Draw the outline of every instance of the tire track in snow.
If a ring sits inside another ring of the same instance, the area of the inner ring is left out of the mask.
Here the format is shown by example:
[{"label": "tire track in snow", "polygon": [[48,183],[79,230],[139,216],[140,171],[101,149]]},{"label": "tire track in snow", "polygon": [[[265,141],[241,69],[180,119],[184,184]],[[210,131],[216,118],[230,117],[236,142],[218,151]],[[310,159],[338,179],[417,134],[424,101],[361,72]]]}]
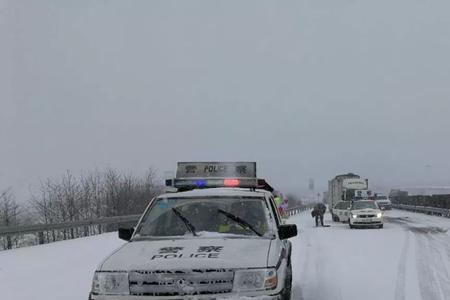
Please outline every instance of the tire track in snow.
[{"label": "tire track in snow", "polygon": [[432,235],[427,235],[427,237],[430,241],[430,246],[435,254],[433,256],[435,264],[441,266],[437,270],[437,274],[442,293],[444,295],[450,295],[450,259],[448,251],[450,250],[449,247],[448,235],[444,234],[436,234]]},{"label": "tire track in snow", "polygon": [[416,240],[417,254],[416,258],[419,278],[419,286],[422,298],[425,300],[446,300],[448,295],[450,294],[450,275],[448,269],[450,265],[449,257],[446,253],[443,255],[442,251],[447,251],[446,247],[443,244],[443,239],[449,236],[444,234],[434,233],[415,233]]},{"label": "tire track in snow", "polygon": [[[328,252],[330,250],[325,241],[316,235],[312,239],[310,231],[303,236],[304,239],[303,256],[301,260],[301,267],[299,271],[301,275],[295,287],[292,300],[341,300],[342,296],[341,291],[339,286],[335,284],[331,284],[335,278],[331,278],[330,272],[329,268],[332,266]],[[317,231],[322,229],[313,229]]]},{"label": "tire track in snow", "polygon": [[[407,217],[388,217],[389,222],[399,224],[406,230],[408,235],[412,235],[415,240],[416,248],[416,265],[418,276],[418,282],[421,298],[424,300],[447,300],[450,293],[450,239],[447,233],[448,229],[435,226],[424,226],[425,224],[416,223]],[[395,300],[405,300],[405,284],[406,264],[407,258],[408,244],[406,241],[402,249],[402,256],[399,263],[395,294]]]},{"label": "tire track in snow", "polygon": [[306,274],[309,274],[309,267],[310,255],[309,248],[311,247],[309,234],[303,234],[306,233],[302,231],[304,240],[305,240],[306,244],[303,260],[305,260],[301,263],[301,267],[295,270],[295,271],[299,272],[300,276],[297,277],[298,281],[296,280],[293,288],[292,299],[305,300],[303,293],[303,286],[298,282],[304,282],[303,279],[304,276],[306,280]]},{"label": "tire track in snow", "polygon": [[396,281],[395,294],[395,300],[405,300],[405,296],[406,274],[406,263],[408,255],[409,243],[410,238],[410,234],[407,230],[405,233],[405,240],[402,248],[400,261],[399,261],[397,277]]}]

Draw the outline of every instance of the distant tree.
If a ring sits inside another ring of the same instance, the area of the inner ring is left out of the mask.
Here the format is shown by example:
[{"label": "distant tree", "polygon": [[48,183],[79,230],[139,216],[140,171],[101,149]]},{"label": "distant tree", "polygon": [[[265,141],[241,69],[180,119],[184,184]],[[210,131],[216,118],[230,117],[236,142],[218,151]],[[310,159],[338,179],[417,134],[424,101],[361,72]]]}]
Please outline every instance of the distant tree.
[{"label": "distant tree", "polygon": [[[150,168],[144,176],[137,176],[131,173],[122,173],[110,168],[103,171],[96,170],[76,177],[68,170],[59,180],[47,180],[42,182],[38,193],[32,196],[32,206],[37,217],[41,223],[48,224],[70,222],[82,220],[142,213],[152,198],[161,193],[162,189],[156,182],[156,172]],[[58,230],[45,233],[44,239],[49,242],[61,239],[73,238],[115,230],[115,226],[96,225],[98,226],[87,226],[83,228],[75,228],[68,230]]]},{"label": "distant tree", "polygon": [[[0,226],[13,226],[18,224],[18,218],[20,211],[19,205],[15,201],[14,196],[11,188],[9,188],[0,193]],[[2,240],[3,249],[12,249],[13,243],[17,241],[17,238],[13,238],[10,236],[8,236]]]}]

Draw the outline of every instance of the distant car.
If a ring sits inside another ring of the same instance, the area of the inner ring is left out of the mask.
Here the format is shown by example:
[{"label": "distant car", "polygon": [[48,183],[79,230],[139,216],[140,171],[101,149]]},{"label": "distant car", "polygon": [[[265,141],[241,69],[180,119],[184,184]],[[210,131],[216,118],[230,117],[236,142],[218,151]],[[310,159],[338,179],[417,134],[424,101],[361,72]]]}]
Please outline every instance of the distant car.
[{"label": "distant car", "polygon": [[391,210],[392,208],[392,204],[390,200],[389,200],[387,196],[377,196],[376,198],[376,202],[381,210]]},{"label": "distant car", "polygon": [[334,207],[332,211],[332,215],[333,221],[338,222],[348,222],[349,220],[349,209],[351,205],[351,201],[340,201],[342,202],[338,202]]},{"label": "distant car", "polygon": [[359,201],[354,201],[350,207],[350,211],[349,224],[350,228],[367,227],[374,227],[383,228],[383,215],[376,202],[372,200],[363,200]]}]

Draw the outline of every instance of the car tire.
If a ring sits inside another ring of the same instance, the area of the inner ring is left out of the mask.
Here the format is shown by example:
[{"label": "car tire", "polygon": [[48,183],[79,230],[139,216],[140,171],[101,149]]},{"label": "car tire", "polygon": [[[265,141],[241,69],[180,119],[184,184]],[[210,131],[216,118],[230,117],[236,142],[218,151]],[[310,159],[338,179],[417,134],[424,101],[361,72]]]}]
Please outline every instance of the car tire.
[{"label": "car tire", "polygon": [[[292,266],[290,263],[288,267],[287,266],[287,271],[285,283],[285,287],[283,289],[281,293],[281,299],[284,300],[291,300],[292,282]],[[290,258],[289,261],[291,261]]]},{"label": "car tire", "polygon": [[382,229],[384,224],[382,224],[377,227],[380,229]]}]

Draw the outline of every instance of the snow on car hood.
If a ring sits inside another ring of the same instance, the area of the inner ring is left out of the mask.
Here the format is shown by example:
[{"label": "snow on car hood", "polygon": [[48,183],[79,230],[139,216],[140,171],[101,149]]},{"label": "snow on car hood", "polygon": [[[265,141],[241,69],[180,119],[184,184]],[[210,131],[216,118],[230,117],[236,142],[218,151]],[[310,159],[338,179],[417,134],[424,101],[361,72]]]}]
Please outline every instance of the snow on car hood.
[{"label": "snow on car hood", "polygon": [[193,239],[155,240],[145,240],[129,242],[117,250],[104,261],[99,270],[123,270],[127,271],[136,270],[210,269],[219,268],[246,268],[267,267],[267,259],[271,241],[270,239],[237,238],[229,239],[191,238]]},{"label": "snow on car hood", "polygon": [[382,212],[378,209],[366,208],[365,209],[355,210],[351,210],[351,213],[354,214],[376,214]]}]

